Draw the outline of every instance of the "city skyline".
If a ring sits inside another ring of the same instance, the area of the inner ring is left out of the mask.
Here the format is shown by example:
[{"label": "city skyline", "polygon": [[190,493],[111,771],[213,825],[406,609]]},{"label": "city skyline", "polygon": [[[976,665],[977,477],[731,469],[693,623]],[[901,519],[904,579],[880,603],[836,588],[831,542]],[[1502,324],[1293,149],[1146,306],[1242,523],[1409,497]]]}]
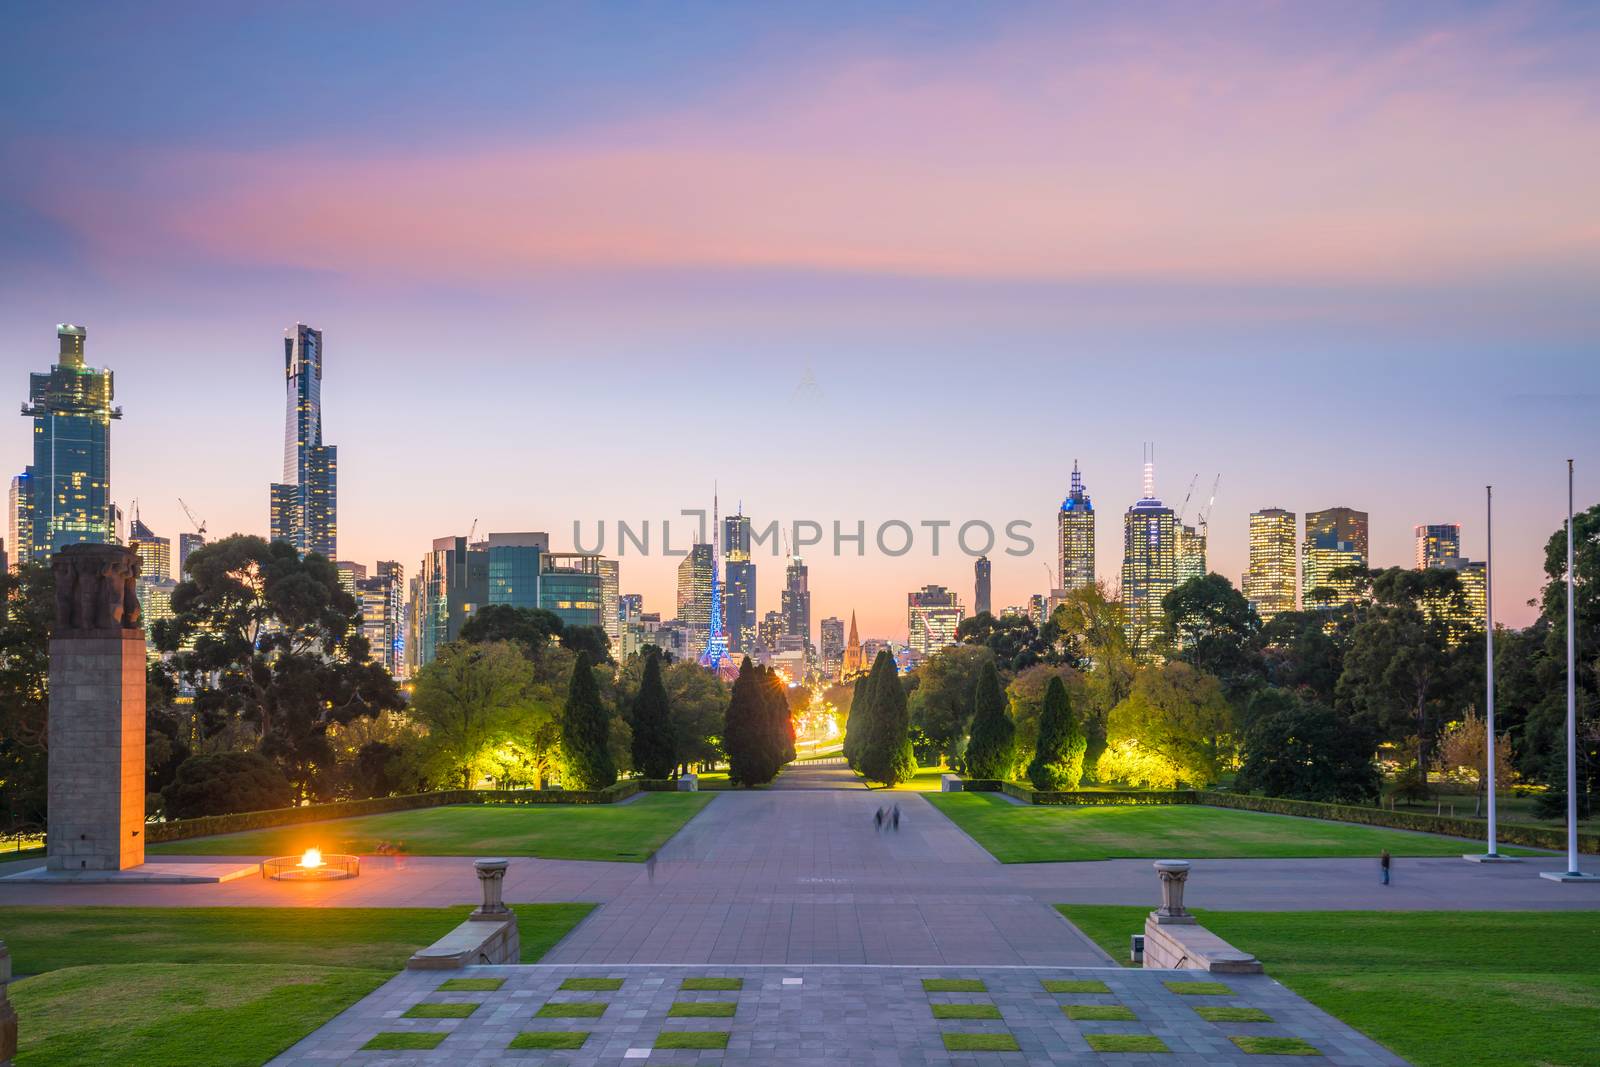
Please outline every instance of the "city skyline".
[{"label": "city skyline", "polygon": [[[686,38],[646,11],[537,12],[490,6],[443,24],[412,8],[385,17],[304,7],[244,23],[200,10],[156,22],[114,7],[29,9],[12,20],[15,61],[0,72],[6,98],[29,103],[1,115],[0,344],[13,401],[53,353],[52,323],[83,323],[93,334],[92,362],[116,372],[113,499],[176,544],[190,526],[180,496],[217,536],[264,531],[263,487],[281,479],[282,332],[306,321],[326,333],[325,439],[339,443],[338,554],[417,567],[435,539],[478,530],[545,530],[568,551],[572,521],[658,520],[701,505],[715,481],[761,520],[1031,520],[1036,552],[1024,560],[990,552],[996,608],[1043,591],[1075,457],[1095,498],[1098,577],[1120,573],[1123,512],[1138,496],[1138,445],[1157,442],[1168,500],[1198,471],[1225,476],[1209,525],[1208,568],[1236,583],[1248,565],[1248,514],[1352,506],[1370,514],[1373,565],[1410,565],[1415,525],[1461,523],[1463,557],[1482,559],[1481,488],[1496,485],[1496,616],[1515,626],[1532,620],[1545,540],[1562,525],[1563,459],[1576,456],[1579,500],[1600,499],[1596,280],[1600,280],[1599,18],[1580,4],[1322,10],[1303,8],[940,11],[893,3],[855,11],[721,11]],[[900,635],[906,592],[930,584],[971,590],[971,557],[807,555],[812,620],[856,612],[868,638]],[[670,617],[677,560],[622,558],[620,585]],[[0,448],[20,472],[33,448],[26,419],[0,421]],[[779,566],[759,559],[761,619],[782,593]],[[61,80],[50,61],[71,39],[77,76]],[[695,438],[710,417],[718,447],[708,457]]]}]

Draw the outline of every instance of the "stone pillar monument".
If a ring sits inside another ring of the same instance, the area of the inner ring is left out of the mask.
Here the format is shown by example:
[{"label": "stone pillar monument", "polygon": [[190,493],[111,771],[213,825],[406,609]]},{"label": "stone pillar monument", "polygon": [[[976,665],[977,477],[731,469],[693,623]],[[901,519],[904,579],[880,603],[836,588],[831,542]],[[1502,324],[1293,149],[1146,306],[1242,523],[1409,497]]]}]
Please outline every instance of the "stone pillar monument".
[{"label": "stone pillar monument", "polygon": [[50,646],[47,868],[60,871],[123,870],[144,863],[146,644],[135,587],[141,564],[132,548],[101,543],[63,546],[52,559],[56,591],[56,624]]}]

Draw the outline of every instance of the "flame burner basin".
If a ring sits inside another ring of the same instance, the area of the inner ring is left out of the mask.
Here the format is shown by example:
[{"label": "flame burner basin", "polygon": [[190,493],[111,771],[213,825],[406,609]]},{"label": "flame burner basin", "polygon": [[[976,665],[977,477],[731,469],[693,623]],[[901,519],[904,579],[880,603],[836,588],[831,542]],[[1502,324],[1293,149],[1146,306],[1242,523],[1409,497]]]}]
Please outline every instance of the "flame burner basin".
[{"label": "flame burner basin", "polygon": [[335,854],[322,854],[320,865],[309,867],[303,865],[304,856],[281,856],[262,861],[260,866],[262,878],[287,881],[330,881],[354,878],[359,875],[359,857],[353,855]]}]

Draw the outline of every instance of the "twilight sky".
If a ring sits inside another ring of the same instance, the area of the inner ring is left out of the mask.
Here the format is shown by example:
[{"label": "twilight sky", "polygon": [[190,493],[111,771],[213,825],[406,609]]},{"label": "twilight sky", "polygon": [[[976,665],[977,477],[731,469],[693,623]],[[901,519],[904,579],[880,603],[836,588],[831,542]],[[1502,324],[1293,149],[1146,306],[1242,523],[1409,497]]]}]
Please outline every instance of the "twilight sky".
[{"label": "twilight sky", "polygon": [[[347,3],[38,5],[8,10],[0,45],[0,354],[14,403],[53,358],[55,322],[86,324],[91,361],[113,368],[125,418],[114,430],[113,493],[175,539],[185,498],[216,532],[266,530],[267,486],[281,466],[283,328],[301,320],[326,331],[325,438],[340,448],[340,556],[416,563],[434,536],[541,528],[568,549],[574,521],[652,523],[654,558],[623,557],[622,586],[670,617],[675,560],[659,556],[660,521],[710,503],[712,481],[757,520],[867,523],[866,556],[809,550],[814,620],[858,609],[864,636],[905,636],[904,592],[933,581],[971,595],[971,561],[944,542],[935,558],[922,521],[1032,521],[1033,556],[995,556],[996,608],[1045,589],[1056,512],[1076,457],[1098,507],[1101,576],[1114,581],[1121,559],[1121,513],[1138,494],[1142,442],[1156,443],[1158,492],[1175,504],[1199,472],[1191,518],[1219,471],[1210,566],[1238,582],[1249,510],[1350,505],[1371,512],[1374,564],[1409,564],[1414,523],[1461,521],[1468,556],[1483,555],[1482,486],[1496,484],[1498,615],[1521,625],[1539,581],[1540,545],[1565,516],[1565,458],[1577,458],[1580,507],[1600,494],[1600,6],[1577,3],[994,5],[939,3],[741,5],[679,2],[620,5]],[[886,559],[869,532],[891,518],[919,527],[912,552]],[[7,476],[30,460],[28,421],[0,422]],[[762,556],[760,611],[777,606],[782,561]]]}]

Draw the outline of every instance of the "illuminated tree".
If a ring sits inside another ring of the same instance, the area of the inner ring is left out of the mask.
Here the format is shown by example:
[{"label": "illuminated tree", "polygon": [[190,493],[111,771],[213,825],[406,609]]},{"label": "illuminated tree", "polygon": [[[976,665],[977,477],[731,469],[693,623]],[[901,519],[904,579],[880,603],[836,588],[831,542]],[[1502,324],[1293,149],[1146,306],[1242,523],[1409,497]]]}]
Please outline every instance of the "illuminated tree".
[{"label": "illuminated tree", "polygon": [[588,653],[580,651],[575,660],[569,692],[561,722],[561,739],[564,785],[577,790],[599,790],[614,784],[617,778],[616,766],[609,747],[611,718],[603,707]]},{"label": "illuminated tree", "polygon": [[868,780],[890,785],[909,780],[916,772],[917,766],[909,737],[909,719],[905,692],[900,682],[894,658],[886,649],[877,656],[867,682],[865,737],[858,752],[859,772]]},{"label": "illuminated tree", "polygon": [[1007,701],[992,659],[980,668],[974,694],[974,712],[964,759],[967,776],[982,779],[1009,779],[1013,773],[1015,757],[1015,726],[1007,710]]},{"label": "illuminated tree", "polygon": [[1071,709],[1066,687],[1060,676],[1052,676],[1047,686],[1039,726],[1039,735],[1034,757],[1028,767],[1028,775],[1035,788],[1046,791],[1077,789],[1081,783],[1087,742]]}]

